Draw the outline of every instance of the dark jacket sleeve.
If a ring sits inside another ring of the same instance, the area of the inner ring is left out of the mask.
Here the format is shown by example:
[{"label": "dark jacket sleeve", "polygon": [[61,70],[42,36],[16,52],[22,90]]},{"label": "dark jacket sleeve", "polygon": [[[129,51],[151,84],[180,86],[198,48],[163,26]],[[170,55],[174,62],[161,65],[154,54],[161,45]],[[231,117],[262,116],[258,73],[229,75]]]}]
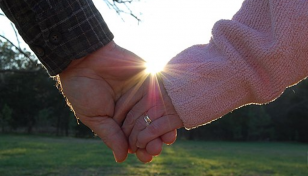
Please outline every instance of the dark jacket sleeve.
[{"label": "dark jacket sleeve", "polygon": [[48,72],[51,76],[55,76],[65,69],[73,59],[77,59],[83,57],[105,45],[113,40],[113,35],[108,28],[101,15],[94,5],[92,0],[0,0],[0,7],[6,15],[15,25],[19,33],[37,56]]}]

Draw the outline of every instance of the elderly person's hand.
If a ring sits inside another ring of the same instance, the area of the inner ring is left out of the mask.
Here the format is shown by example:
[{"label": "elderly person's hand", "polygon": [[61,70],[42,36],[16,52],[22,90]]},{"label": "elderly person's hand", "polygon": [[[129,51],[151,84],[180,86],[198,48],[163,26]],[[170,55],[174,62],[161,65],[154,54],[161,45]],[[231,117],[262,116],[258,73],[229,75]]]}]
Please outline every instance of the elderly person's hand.
[{"label": "elderly person's hand", "polygon": [[76,116],[79,120],[87,126],[103,140],[107,146],[113,150],[116,161],[121,162],[127,158],[128,148],[127,140],[118,123],[112,118],[114,115],[115,103],[122,95],[125,92],[137,82],[139,76],[144,73],[144,61],[133,53],[118,46],[112,41],[112,42],[86,57],[79,59],[73,61],[65,71],[58,75],[58,80],[63,93]]},{"label": "elderly person's hand", "polygon": [[122,128],[123,131],[129,140],[130,153],[136,153],[140,161],[145,162],[151,161],[153,156],[160,154],[162,147],[162,143],[171,144],[176,140],[176,129],[183,127],[183,123],[177,114],[167,93],[160,80],[155,76],[150,76],[142,82],[134,87],[121,97],[117,103],[116,107],[114,119],[120,122],[125,118]]}]

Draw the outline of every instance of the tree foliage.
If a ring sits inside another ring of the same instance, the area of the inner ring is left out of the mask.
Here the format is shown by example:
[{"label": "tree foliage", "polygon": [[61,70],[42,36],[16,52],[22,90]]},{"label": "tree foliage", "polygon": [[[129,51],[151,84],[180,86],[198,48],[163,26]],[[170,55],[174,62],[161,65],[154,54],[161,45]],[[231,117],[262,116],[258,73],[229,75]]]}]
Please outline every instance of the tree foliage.
[{"label": "tree foliage", "polygon": [[0,122],[2,130],[2,132],[5,132],[6,131],[6,127],[7,127],[12,118],[12,109],[6,104],[4,104],[4,105],[0,112]]},{"label": "tree foliage", "polygon": [[[0,70],[11,70],[9,71],[4,71],[0,73],[0,111],[4,107],[9,107],[12,111],[11,119],[7,125],[9,129],[17,131],[21,130],[31,134],[35,130],[37,131],[49,129],[55,129],[48,132],[59,134],[68,134],[69,126],[69,117],[73,116],[66,105],[60,93],[55,87],[54,81],[50,78],[40,64],[31,60],[26,56],[18,51],[17,52],[9,42],[0,41],[0,49],[1,53],[0,60]],[[50,122],[49,124],[41,122],[43,121]],[[24,51],[24,52],[29,54],[31,58],[30,52]]]}]

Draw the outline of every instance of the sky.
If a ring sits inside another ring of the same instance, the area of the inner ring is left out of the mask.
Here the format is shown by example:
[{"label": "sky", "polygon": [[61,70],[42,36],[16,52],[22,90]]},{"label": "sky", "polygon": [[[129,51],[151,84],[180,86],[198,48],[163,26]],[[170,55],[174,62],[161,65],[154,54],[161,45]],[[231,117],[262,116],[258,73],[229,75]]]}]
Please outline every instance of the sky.
[{"label": "sky", "polygon": [[[161,67],[171,59],[178,53],[190,46],[197,44],[205,44],[210,40],[211,34],[211,30],[216,21],[223,19],[231,19],[234,14],[240,9],[243,0],[157,0],[142,0],[134,2],[129,5],[135,15],[142,20],[139,22],[130,16],[124,14],[120,16],[113,10],[108,7],[103,0],[93,0],[115,37],[114,40],[117,44],[135,53],[157,67]],[[16,43],[16,38],[14,34],[9,21],[0,15],[0,34],[5,35]],[[25,47],[24,43],[22,46]]]}]

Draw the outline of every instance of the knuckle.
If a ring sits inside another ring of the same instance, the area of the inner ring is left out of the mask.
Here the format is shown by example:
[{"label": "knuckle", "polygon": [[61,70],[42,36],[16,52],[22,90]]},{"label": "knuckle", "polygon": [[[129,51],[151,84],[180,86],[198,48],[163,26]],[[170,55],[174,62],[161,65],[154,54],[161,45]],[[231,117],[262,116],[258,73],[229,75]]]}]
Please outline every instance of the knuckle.
[{"label": "knuckle", "polygon": [[145,121],[141,118],[137,120],[135,124],[135,128],[138,130],[141,130],[145,128]]},{"label": "knuckle", "polygon": [[132,110],[127,113],[125,121],[126,121],[127,125],[131,126],[132,125],[134,124],[136,116],[135,118],[135,112]]},{"label": "knuckle", "polygon": [[147,127],[149,131],[150,134],[154,136],[158,135],[160,131],[160,126],[158,124],[154,123],[153,123]]}]

